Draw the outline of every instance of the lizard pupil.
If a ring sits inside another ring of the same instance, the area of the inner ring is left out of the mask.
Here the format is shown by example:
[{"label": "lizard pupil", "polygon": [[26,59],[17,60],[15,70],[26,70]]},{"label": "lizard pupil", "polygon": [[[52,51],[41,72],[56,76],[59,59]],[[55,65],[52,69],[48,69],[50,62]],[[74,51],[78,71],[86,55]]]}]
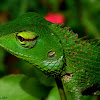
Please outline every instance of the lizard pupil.
[{"label": "lizard pupil", "polygon": [[20,36],[19,36],[18,35],[18,39],[22,42],[26,40],[22,37]]}]

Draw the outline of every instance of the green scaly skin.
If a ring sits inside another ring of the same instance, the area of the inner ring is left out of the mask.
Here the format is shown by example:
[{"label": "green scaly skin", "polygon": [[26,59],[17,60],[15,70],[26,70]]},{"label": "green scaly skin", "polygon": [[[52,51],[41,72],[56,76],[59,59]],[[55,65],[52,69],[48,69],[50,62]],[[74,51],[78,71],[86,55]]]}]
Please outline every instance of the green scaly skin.
[{"label": "green scaly skin", "polygon": [[22,16],[1,27],[0,28],[0,46],[1,46],[9,52],[14,55],[21,59],[25,60],[34,65],[43,71],[47,74],[52,75],[56,78],[58,77],[63,83],[63,85],[71,95],[73,99],[74,100],[82,100],[83,98],[82,94],[83,95],[87,94],[88,89],[95,88],[95,89],[96,90],[88,92],[91,94],[100,95],[100,46],[99,48],[100,41],[92,41],[94,42],[82,41],[84,40],[78,38],[77,34],[75,34],[71,31],[68,30],[68,28],[61,28],[61,26],[56,24],[52,24],[52,23],[47,21],[41,17],[41,16],[36,13],[27,13]]}]

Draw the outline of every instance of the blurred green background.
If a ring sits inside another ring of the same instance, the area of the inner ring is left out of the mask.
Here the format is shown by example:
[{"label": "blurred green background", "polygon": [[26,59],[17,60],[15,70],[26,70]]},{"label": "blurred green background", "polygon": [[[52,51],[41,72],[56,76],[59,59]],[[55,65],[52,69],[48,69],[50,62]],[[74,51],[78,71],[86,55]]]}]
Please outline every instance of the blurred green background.
[{"label": "blurred green background", "polygon": [[[79,35],[79,37],[88,36],[88,39],[100,39],[100,16],[100,0],[1,0],[0,3],[0,24],[1,26],[18,17],[19,16],[20,16],[27,12],[36,12],[43,16],[45,18],[49,16],[48,14],[50,13],[54,16],[58,17],[58,19],[61,15],[63,18],[62,22],[64,23],[64,27],[70,26],[73,31]],[[22,74],[22,73],[30,77],[34,77],[36,81],[37,80],[44,86],[46,86],[47,91],[44,90],[44,94],[47,93],[47,95],[45,96],[43,95],[39,97],[39,100],[60,100],[60,98],[54,79],[51,77],[43,74],[42,72],[26,62],[21,60],[10,54],[1,48],[0,49],[0,72],[1,82],[3,77],[8,75],[11,74]],[[89,96],[91,97],[86,97],[86,100],[99,100],[100,98],[93,96],[94,97]],[[53,20],[55,20],[55,17],[53,17],[52,16]],[[69,99],[67,100],[70,100],[70,96],[68,97]],[[26,92],[29,94],[30,94],[30,92]],[[33,91],[37,91],[37,88],[36,90]],[[27,91],[27,89],[24,90]],[[39,91],[38,94],[40,93],[41,94]],[[38,98],[37,96],[36,98]]]}]

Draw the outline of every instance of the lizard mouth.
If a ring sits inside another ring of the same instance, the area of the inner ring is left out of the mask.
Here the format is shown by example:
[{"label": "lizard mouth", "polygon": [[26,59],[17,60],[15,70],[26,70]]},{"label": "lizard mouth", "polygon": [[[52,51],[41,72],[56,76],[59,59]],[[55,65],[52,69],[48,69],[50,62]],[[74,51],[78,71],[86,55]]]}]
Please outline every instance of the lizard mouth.
[{"label": "lizard mouth", "polygon": [[8,51],[12,54],[12,53],[17,56],[18,55],[22,56],[23,57],[30,57],[32,56],[28,56],[21,53],[15,51],[11,49],[4,46],[5,45],[0,44],[1,48],[2,47]]}]

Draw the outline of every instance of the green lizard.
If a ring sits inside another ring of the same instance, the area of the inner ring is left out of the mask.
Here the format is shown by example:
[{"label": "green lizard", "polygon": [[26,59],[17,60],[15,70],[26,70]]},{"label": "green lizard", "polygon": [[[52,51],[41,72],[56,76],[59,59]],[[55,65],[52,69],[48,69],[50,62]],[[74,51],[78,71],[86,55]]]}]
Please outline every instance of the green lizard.
[{"label": "green lizard", "polygon": [[39,14],[35,13],[27,13],[22,16],[16,19],[5,25],[0,27],[0,46],[2,47],[12,54],[27,61],[37,67],[45,73],[49,75],[51,75],[55,77],[55,79],[58,79],[62,81],[64,89],[66,95],[66,90],[70,93],[73,99],[74,100],[82,100],[84,95],[88,94],[88,92],[91,94],[100,95],[100,46],[99,48],[100,41],[91,41],[93,42],[84,41],[80,38],[78,38],[78,35],[67,29],[69,28],[62,28],[61,25],[53,24],[49,22],[42,18]]}]

